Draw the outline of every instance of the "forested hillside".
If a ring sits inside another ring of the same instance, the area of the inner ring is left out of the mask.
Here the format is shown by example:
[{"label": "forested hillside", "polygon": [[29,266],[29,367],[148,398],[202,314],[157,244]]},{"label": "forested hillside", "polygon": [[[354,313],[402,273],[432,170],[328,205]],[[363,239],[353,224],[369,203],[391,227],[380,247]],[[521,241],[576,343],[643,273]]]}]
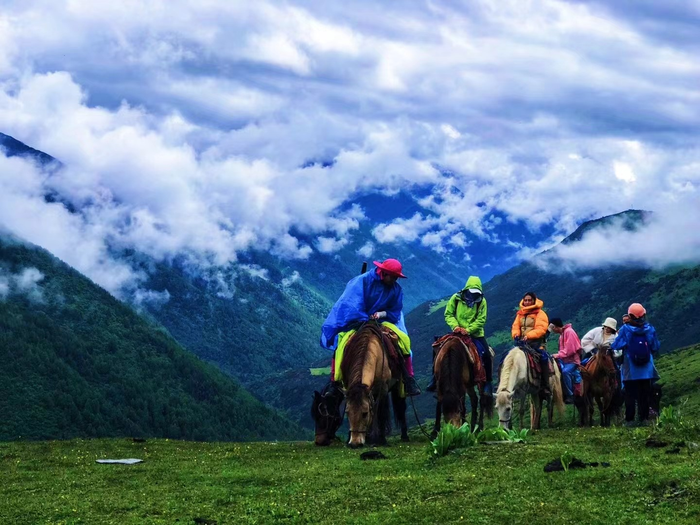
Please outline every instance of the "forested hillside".
[{"label": "forested hillside", "polygon": [[144,318],[47,252],[4,234],[0,239],[0,422],[0,439],[45,439],[116,436],[152,436],[201,440],[301,439],[305,434],[301,428],[260,403],[230,378],[183,349],[166,331]]}]

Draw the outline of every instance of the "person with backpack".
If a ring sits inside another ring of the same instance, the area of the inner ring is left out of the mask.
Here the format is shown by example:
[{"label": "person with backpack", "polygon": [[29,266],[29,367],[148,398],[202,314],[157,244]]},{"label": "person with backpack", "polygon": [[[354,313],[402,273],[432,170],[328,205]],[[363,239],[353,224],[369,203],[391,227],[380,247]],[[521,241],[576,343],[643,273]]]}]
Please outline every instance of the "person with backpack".
[{"label": "person with backpack", "polygon": [[625,403],[626,407],[625,416],[626,424],[630,427],[635,421],[635,408],[638,409],[639,418],[642,423],[648,420],[651,392],[651,384],[653,379],[658,376],[655,369],[653,357],[659,353],[660,345],[654,327],[646,321],[646,310],[640,303],[633,303],[628,309],[630,320],[621,327],[616,338],[611,345],[612,350],[623,350],[622,376],[625,392]]},{"label": "person with backpack", "polygon": [[[444,313],[445,321],[453,332],[470,336],[476,347],[480,356],[486,372],[486,383],[484,387],[484,395],[493,396],[492,375],[492,358],[487,340],[484,335],[484,328],[487,317],[487,302],[483,293],[482,282],[478,276],[470,276],[462,290],[452,295],[447,304]],[[433,377],[426,390],[433,393],[437,387],[433,370]]]},{"label": "person with backpack", "polygon": [[549,384],[549,355],[545,347],[549,324],[549,319],[543,308],[543,301],[537,298],[535,292],[526,292],[519,304],[519,309],[512,325],[511,332],[515,345],[523,347],[528,347],[539,353],[541,368],[541,395],[545,397],[551,395]]}]

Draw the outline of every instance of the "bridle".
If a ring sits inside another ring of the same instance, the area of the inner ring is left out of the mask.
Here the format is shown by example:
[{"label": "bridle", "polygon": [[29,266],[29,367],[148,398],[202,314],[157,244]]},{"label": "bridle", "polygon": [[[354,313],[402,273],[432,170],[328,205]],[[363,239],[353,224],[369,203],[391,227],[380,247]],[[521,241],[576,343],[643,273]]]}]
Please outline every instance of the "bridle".
[{"label": "bridle", "polygon": [[[369,407],[369,421],[371,422],[373,418],[374,414],[374,408],[375,400],[371,391],[368,387]],[[350,429],[349,432],[352,433],[363,434],[367,434],[369,430],[356,430]],[[369,428],[369,423],[368,426]]]},{"label": "bridle", "polygon": [[[345,413],[345,405],[343,405],[343,410],[339,416],[331,415],[328,411],[325,400],[326,395],[322,396],[322,401],[318,403],[317,410],[318,414],[324,418],[325,422],[325,426],[320,431],[316,431],[315,434],[318,438],[319,435],[328,435],[335,432],[342,424]],[[342,397],[339,402],[342,404]]]},{"label": "bridle", "polygon": [[[499,419],[499,423],[505,423],[509,424],[511,422],[512,418],[512,408],[511,410],[511,416],[506,420],[500,419],[500,416]],[[504,389],[496,393],[504,392],[508,394],[511,394],[510,390]]]}]

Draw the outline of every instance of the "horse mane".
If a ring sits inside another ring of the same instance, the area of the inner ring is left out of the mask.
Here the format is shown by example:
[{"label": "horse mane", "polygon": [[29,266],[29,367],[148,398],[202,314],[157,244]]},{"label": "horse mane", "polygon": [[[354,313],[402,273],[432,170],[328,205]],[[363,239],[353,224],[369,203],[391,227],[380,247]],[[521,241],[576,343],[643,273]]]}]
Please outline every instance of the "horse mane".
[{"label": "horse mane", "polygon": [[500,373],[498,391],[498,396],[499,398],[503,390],[507,390],[511,380],[511,376],[515,367],[515,359],[513,351],[516,349],[514,348],[509,351],[503,363]]},{"label": "horse mane", "polygon": [[[345,383],[350,390],[355,384],[361,384],[362,375],[370,340],[374,337],[378,338],[381,346],[382,337],[380,328],[375,324],[364,324],[352,337],[345,348],[341,365],[341,370]],[[350,391],[348,391],[348,401],[350,401]]]},{"label": "horse mane", "polygon": [[346,394],[346,402],[349,404],[359,405],[362,401],[364,395],[366,395],[369,389],[369,386],[361,383],[362,382],[356,382],[350,386]]}]

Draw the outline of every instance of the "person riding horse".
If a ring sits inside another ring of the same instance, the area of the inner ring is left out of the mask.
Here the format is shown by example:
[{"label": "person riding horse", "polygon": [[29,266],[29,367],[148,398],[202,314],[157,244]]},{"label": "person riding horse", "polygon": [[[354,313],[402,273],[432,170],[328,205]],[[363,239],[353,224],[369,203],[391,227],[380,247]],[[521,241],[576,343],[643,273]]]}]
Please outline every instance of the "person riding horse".
[{"label": "person riding horse", "polygon": [[339,387],[340,371],[340,362],[336,363],[336,357],[340,361],[345,346],[359,325],[372,319],[380,321],[394,332],[398,338],[398,348],[404,358],[400,361],[405,392],[407,396],[420,395],[420,390],[414,378],[409,338],[405,326],[403,312],[403,290],[396,280],[407,277],[402,273],[402,265],[397,259],[387,259],[383,262],[373,261],[376,268],[353,278],[347,284],[345,290],[332,308],[322,327],[320,342],[321,346],[334,352],[331,370],[335,388]]},{"label": "person riding horse", "polygon": [[544,397],[551,396],[551,391],[549,385],[549,355],[546,350],[544,344],[548,332],[549,322],[547,314],[543,310],[543,301],[537,298],[535,292],[527,292],[519,304],[520,308],[512,325],[512,336],[516,345],[526,345],[539,352],[541,367],[541,392]]},{"label": "person riding horse", "polygon": [[[492,378],[492,360],[488,343],[484,335],[484,328],[487,317],[487,301],[483,294],[482,282],[478,276],[470,276],[462,290],[452,295],[447,304],[444,313],[444,317],[447,324],[454,333],[459,334],[469,335],[476,346],[482,361],[486,374],[486,383],[484,387],[484,394],[491,397],[493,393]],[[426,390],[433,393],[436,389],[435,370],[433,374],[431,381]]]},{"label": "person riding horse", "polygon": [[574,398],[581,398],[582,393],[581,386],[582,379],[579,369],[581,362],[580,358],[581,344],[578,336],[570,323],[565,325],[560,318],[555,318],[551,320],[549,328],[551,332],[559,334],[559,351],[553,357],[559,360],[561,370],[565,385],[567,390],[565,394],[565,402],[569,403],[574,402]]}]

